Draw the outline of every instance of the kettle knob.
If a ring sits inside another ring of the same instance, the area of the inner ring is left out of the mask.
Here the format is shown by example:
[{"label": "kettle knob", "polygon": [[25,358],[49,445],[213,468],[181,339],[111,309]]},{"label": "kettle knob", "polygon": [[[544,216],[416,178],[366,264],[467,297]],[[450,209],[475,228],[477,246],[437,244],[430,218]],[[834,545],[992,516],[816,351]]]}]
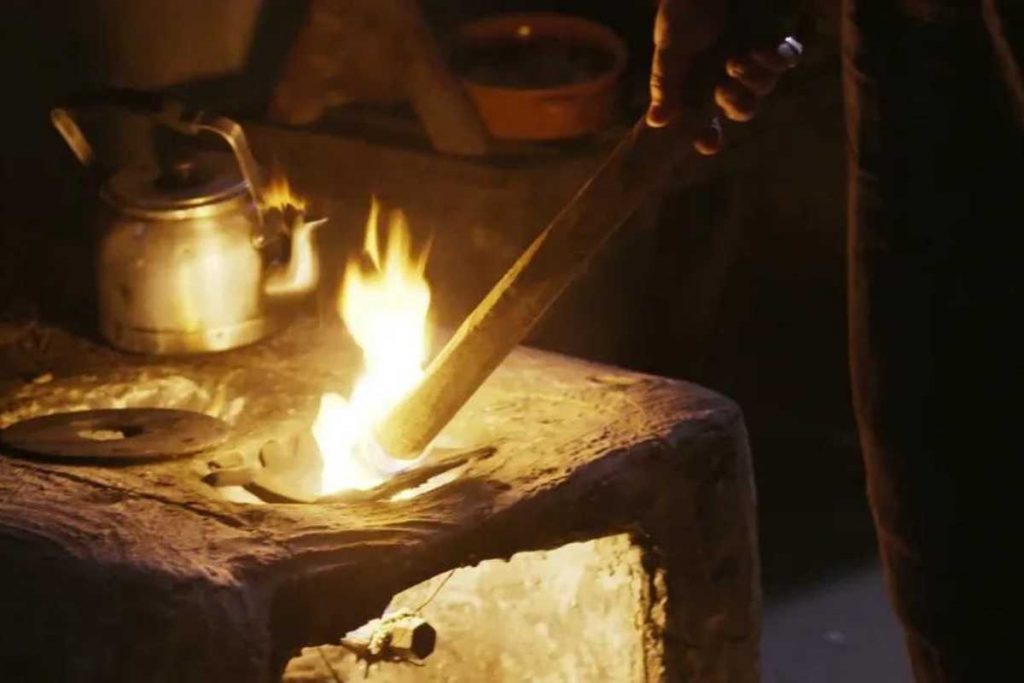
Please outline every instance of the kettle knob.
[{"label": "kettle knob", "polygon": [[161,168],[160,174],[155,181],[155,185],[162,189],[175,191],[184,190],[201,186],[208,182],[211,176],[208,170],[199,165],[194,158],[178,158]]}]

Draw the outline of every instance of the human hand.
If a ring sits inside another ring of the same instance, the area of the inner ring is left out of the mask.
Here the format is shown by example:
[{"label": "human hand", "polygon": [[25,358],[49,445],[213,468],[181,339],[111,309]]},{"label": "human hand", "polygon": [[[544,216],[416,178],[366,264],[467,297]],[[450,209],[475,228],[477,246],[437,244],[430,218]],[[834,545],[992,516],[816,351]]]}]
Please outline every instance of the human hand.
[{"label": "human hand", "polygon": [[[719,40],[726,26],[726,0],[660,0],[654,30],[655,49],[650,80],[651,101],[646,117],[648,125],[655,127],[665,126],[678,116],[683,106],[683,93],[697,58]],[[789,37],[775,48],[753,50],[745,54],[729,57],[724,64],[725,78],[715,86],[714,101],[723,114],[732,121],[745,122],[753,119],[761,100],[774,89],[781,75],[797,63],[803,47],[794,39]],[[722,143],[722,128],[716,116],[708,127],[694,138],[694,148],[704,155],[716,154]]]}]

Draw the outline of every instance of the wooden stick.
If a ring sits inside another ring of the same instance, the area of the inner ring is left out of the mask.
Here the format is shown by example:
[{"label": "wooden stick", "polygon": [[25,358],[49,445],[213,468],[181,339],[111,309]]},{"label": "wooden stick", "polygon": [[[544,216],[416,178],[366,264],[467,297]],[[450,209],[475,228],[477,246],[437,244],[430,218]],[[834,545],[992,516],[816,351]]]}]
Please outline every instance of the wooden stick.
[{"label": "wooden stick", "polygon": [[422,15],[418,2],[406,0],[404,14],[399,17],[407,23],[406,32],[408,42],[405,48],[415,54],[407,66],[405,87],[411,105],[436,150],[449,154],[475,156],[486,154],[490,147],[489,135],[480,114],[466,92],[462,84],[446,63],[431,31]]},{"label": "wooden stick", "polygon": [[333,99],[339,97],[346,101],[386,101],[393,98],[408,99],[434,148],[445,153],[470,156],[484,154],[489,150],[490,139],[483,121],[459,80],[446,63],[433,33],[427,23],[418,0],[314,0],[310,3],[306,24],[299,33],[272,97],[270,116],[272,120],[292,125],[305,125],[321,118]]},{"label": "wooden stick", "polygon": [[689,143],[702,119],[695,116],[660,129],[648,127],[643,120],[637,123],[597,172],[533,242],[468,317],[428,368],[422,383],[391,411],[375,432],[381,445],[394,457],[411,458],[422,452],[515,346],[519,344],[561,294],[582,272],[615,232],[631,216],[645,198],[667,178],[684,149],[695,155]]}]

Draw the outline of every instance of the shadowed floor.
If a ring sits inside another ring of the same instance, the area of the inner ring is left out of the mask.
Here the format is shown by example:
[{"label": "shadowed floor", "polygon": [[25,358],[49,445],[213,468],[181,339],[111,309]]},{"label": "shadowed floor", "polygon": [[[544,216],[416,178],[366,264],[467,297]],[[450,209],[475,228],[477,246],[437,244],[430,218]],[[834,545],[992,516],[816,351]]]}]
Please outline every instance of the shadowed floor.
[{"label": "shadowed floor", "polygon": [[762,683],[908,683],[912,680],[899,628],[886,600],[880,569],[876,566],[868,566],[857,571],[834,577],[776,600],[769,599],[766,605],[762,646]]}]

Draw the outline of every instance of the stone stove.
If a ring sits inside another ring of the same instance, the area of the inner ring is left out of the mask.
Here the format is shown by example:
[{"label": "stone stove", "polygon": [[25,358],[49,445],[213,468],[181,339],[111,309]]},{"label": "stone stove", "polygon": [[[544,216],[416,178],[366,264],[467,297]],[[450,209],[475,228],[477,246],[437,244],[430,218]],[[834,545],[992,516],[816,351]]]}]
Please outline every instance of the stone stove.
[{"label": "stone stove", "polygon": [[188,458],[112,468],[0,457],[0,594],[4,636],[0,641],[0,677],[5,680],[268,681],[362,680],[362,667],[336,646],[338,639],[391,607],[417,606],[459,567],[422,612],[438,630],[437,651],[419,668],[387,663],[373,666],[376,680],[517,680],[756,681],[760,608],[753,485],[742,415],[732,402],[701,387],[528,349],[514,352],[449,426],[446,435],[467,446],[492,446],[494,454],[469,461],[454,480],[406,500],[366,500],[327,504],[265,504],[239,490],[209,486],[210,463],[228,452],[251,462],[267,441],[309,426],[321,391],[350,382],[357,360],[354,349],[337,348],[338,330],[306,322],[261,345],[213,356],[158,361],[123,355],[39,324],[5,330],[0,351],[1,424],[56,411],[110,407],[178,407],[221,417],[233,428],[227,444]]}]

